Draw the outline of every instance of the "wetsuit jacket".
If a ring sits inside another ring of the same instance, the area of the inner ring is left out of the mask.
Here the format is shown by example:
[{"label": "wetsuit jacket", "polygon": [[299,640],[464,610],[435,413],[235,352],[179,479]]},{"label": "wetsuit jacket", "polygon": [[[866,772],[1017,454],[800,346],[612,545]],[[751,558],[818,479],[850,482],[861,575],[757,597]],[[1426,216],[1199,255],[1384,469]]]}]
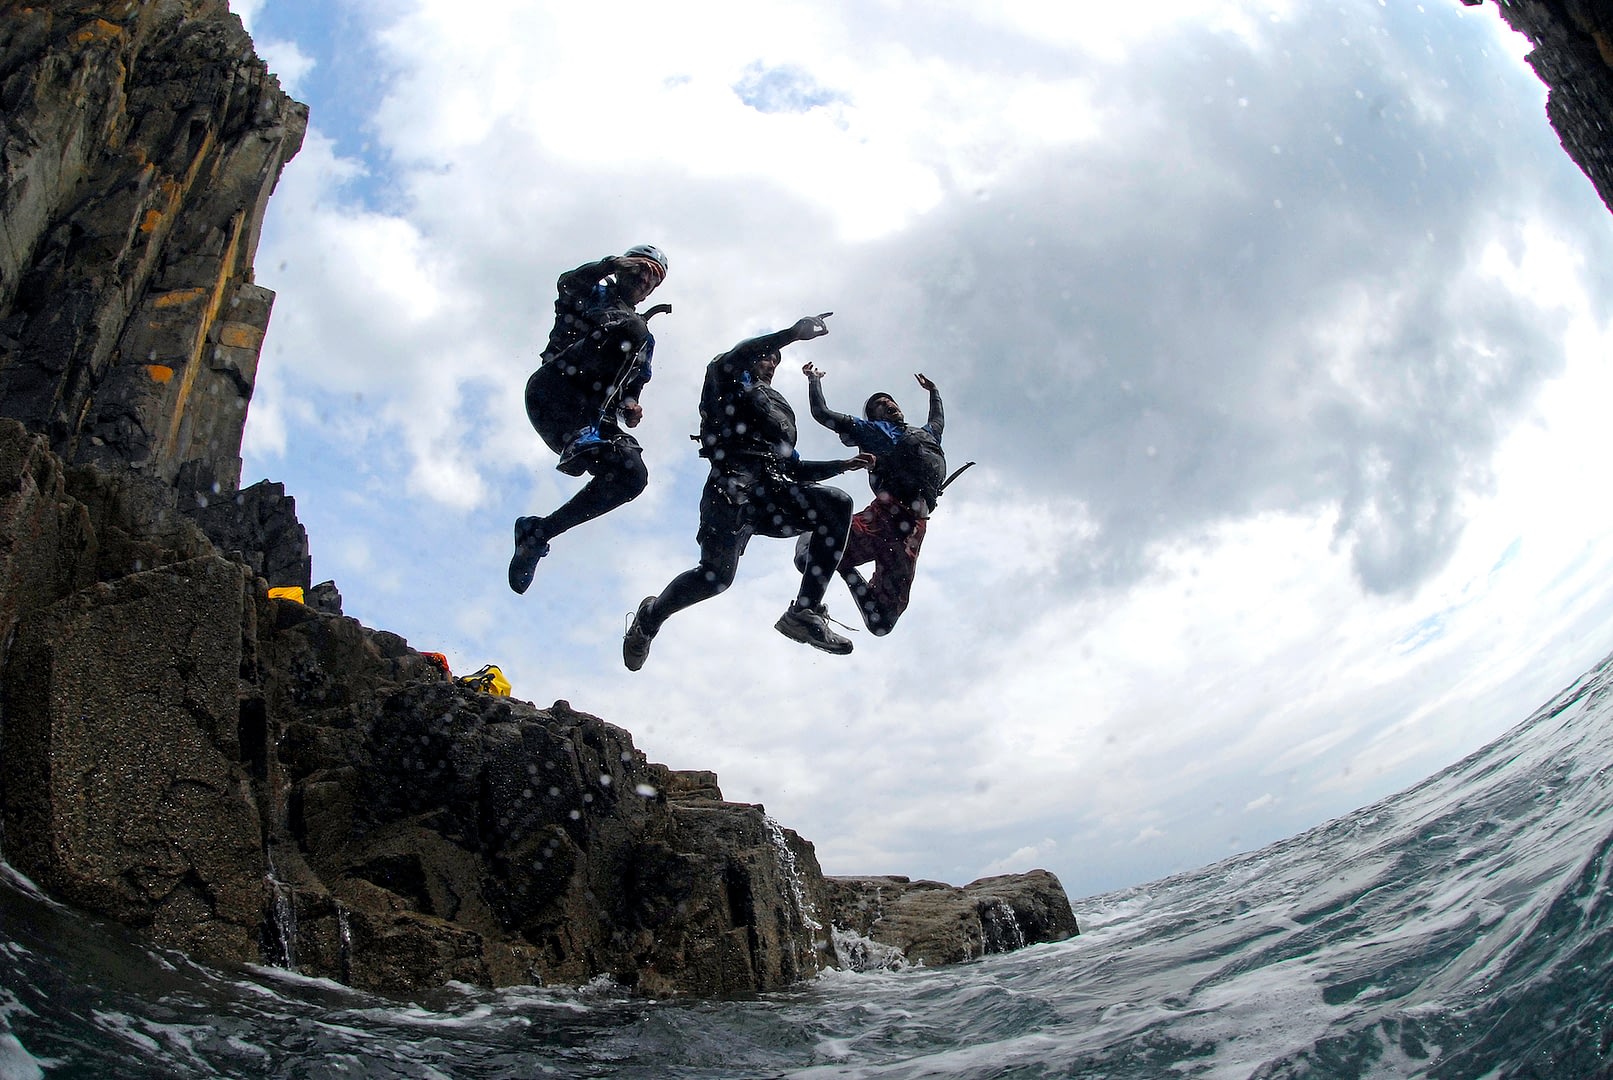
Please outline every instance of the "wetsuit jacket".
[{"label": "wetsuit jacket", "polygon": [[844,462],[803,461],[796,449],[798,430],[795,412],[780,392],[753,375],[752,367],[757,357],[773,350],[768,346],[774,336],[746,341],[709,363],[701,398],[701,454],[723,471],[757,470],[774,472],[793,480],[813,482],[841,474],[846,467]]},{"label": "wetsuit jacket", "polygon": [[[612,273],[612,258],[583,265],[558,277],[554,324],[543,355],[544,364],[535,375],[531,395],[538,409],[533,422],[568,431],[596,423],[608,397],[617,406],[635,402],[650,377],[654,340],[644,319],[618,294],[614,283],[602,280]],[[615,427],[615,409],[605,419],[605,426]]]},{"label": "wetsuit jacket", "polygon": [[809,379],[809,401],[813,418],[839,435],[844,443],[875,455],[878,460],[869,475],[870,486],[876,494],[888,494],[905,505],[919,510],[914,504],[922,499],[925,506],[922,513],[933,507],[946,474],[945,457],[940,445],[945,419],[939,391],[929,391],[929,411],[926,424],[921,427],[869,420],[835,412],[827,407],[819,379]]}]

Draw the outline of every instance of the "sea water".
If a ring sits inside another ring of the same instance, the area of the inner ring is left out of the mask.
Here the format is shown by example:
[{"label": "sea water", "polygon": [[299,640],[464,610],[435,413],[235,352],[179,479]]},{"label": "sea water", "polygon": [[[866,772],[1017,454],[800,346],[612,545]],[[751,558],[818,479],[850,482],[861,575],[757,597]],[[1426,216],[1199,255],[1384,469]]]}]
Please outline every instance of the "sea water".
[{"label": "sea water", "polygon": [[1411,790],[1272,847],[1149,885],[1076,902],[1081,937],[953,967],[830,973],[795,990],[738,1001],[656,1001],[632,998],[607,983],[571,989],[447,987],[403,1003],[270,967],[225,973],[137,945],[123,930],[57,907],[12,872],[0,884],[0,1077],[299,1077],[519,1078],[546,1077],[1216,1078],[1523,1077],[1574,1080],[1613,1073],[1613,897],[1608,884],[1613,827],[1613,665],[1607,660],[1508,735]]}]

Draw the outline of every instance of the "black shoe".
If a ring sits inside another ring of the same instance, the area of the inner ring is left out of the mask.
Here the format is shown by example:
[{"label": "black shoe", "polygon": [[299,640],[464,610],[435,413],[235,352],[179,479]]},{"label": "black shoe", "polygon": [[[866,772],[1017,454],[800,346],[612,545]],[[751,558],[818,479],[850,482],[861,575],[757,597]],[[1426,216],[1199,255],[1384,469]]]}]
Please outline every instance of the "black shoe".
[{"label": "black shoe", "polygon": [[821,604],[815,608],[802,608],[792,605],[774,625],[777,630],[792,639],[836,655],[845,655],[853,651],[853,645],[850,640],[837,634],[829,627],[825,609]]},{"label": "black shoe", "polygon": [[651,643],[655,635],[653,631],[646,631],[643,624],[657,597],[651,596],[643,599],[629,624],[623,640],[623,661],[628,670],[637,671],[641,669],[647,658]]},{"label": "black shoe", "polygon": [[531,584],[538,561],[550,552],[550,548],[542,532],[543,519],[539,517],[520,517],[515,520],[514,533],[515,550],[508,567],[508,578],[511,589],[518,594],[523,594]]}]

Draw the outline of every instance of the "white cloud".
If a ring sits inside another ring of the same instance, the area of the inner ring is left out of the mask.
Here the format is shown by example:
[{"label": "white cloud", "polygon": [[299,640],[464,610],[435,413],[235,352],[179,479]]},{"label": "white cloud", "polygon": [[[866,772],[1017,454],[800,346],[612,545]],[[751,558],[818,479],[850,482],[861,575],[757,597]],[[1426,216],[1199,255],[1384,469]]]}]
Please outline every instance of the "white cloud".
[{"label": "white cloud", "polygon": [[[1520,718],[1595,653],[1613,547],[1613,510],[1584,485],[1584,463],[1608,458],[1604,234],[1571,226],[1601,208],[1540,120],[1538,87],[1512,55],[1465,56],[1486,78],[1488,125],[1471,125],[1472,101],[1404,27],[1493,44],[1464,11],[1416,16],[1367,3],[1341,13],[1282,5],[1162,5],[1110,15],[1037,6],[723,5],[698,21],[667,5],[623,4],[602,51],[594,12],[506,0],[469,19],[448,3],[363,7],[387,81],[363,130],[313,131],[274,195],[257,278],[279,292],[246,442],[249,467],[286,480],[310,534],[319,577],[337,576],[350,614],[449,655],[457,670],[500,662],[523,699],[570,701],[629,729],[652,759],[718,771],[728,797],[757,802],[812,840],[830,872],[891,872],[958,880],[1044,860],[1078,893],[1196,864],[1306,826],[1418,778]],[[951,464],[979,459],[933,518],[908,615],[888,639],[858,633],[852,657],[826,658],[768,629],[795,589],[787,542],[755,539],[732,590],[671,620],[637,676],[618,662],[625,612],[695,560],[695,510],[704,467],[689,443],[703,362],[739,338],[832,308],[831,335],[787,352],[779,383],[801,412],[803,454],[837,457],[844,449],[806,417],[801,360],[827,368],[830,403],[849,412],[875,388],[920,411],[914,371],[934,376],[946,397]],[[574,492],[526,423],[520,393],[547,331],[558,272],[648,239],[672,255],[642,438],[653,483],[640,500],[559,540],[521,599],[502,585],[514,515],[546,511]],[[453,609],[420,603],[424,582]]]},{"label": "white cloud", "polygon": [[296,98],[304,92],[304,82],[317,63],[314,58],[304,53],[294,42],[274,38],[255,42],[258,54],[265,61],[268,68],[278,79],[282,90]]}]

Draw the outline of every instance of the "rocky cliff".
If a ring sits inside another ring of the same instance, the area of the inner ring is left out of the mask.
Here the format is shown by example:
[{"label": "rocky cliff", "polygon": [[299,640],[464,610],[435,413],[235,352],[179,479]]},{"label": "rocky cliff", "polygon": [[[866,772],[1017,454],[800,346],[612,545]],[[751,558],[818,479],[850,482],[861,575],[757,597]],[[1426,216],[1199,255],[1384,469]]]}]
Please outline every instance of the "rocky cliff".
[{"label": "rocky cliff", "polygon": [[[675,772],[645,759],[624,730],[558,702],[547,708],[463,688],[397,636],[344,617],[333,582],[310,588],[308,540],[283,489],[267,482],[240,491],[240,441],[273,295],[253,282],[252,261],[266,200],[305,132],[306,109],[282,93],[223,0],[55,0],[47,5],[0,3],[0,816],[5,859],[53,895],[210,962],[272,962],[363,987],[400,992],[453,980],[482,984],[582,982],[603,974],[648,993],[739,994],[786,986],[829,966],[953,962],[1078,932],[1059,882],[1042,872],[956,887],[901,878],[825,880],[811,845],[754,805],[725,802],[713,774]],[[270,597],[270,586],[300,586],[308,603]]]},{"label": "rocky cliff", "polygon": [[[1548,88],[1547,115],[1568,154],[1586,174],[1607,206],[1613,210],[1613,148],[1607,133],[1613,130],[1613,8],[1604,0],[1494,0],[1504,20],[1534,45],[1527,61]],[[1483,0],[1461,0],[1465,5],[1476,6]]]}]

